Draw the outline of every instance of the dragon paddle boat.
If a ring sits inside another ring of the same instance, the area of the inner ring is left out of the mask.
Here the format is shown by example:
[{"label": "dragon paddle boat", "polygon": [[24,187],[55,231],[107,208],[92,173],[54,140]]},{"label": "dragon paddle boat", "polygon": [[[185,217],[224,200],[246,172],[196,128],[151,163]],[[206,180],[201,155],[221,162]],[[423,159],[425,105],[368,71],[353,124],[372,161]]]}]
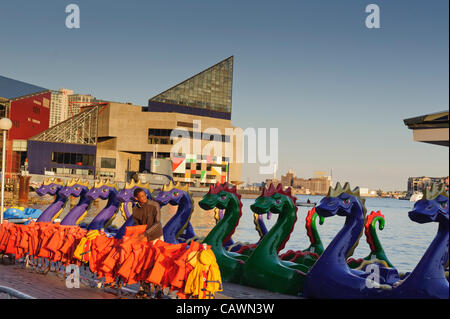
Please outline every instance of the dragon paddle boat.
[{"label": "dragon paddle boat", "polygon": [[243,269],[243,274],[241,280],[242,284],[281,293],[295,295],[300,295],[307,271],[309,267],[305,265],[279,259],[279,253],[284,247],[290,236],[297,218],[297,213],[296,198],[291,195],[291,189],[284,190],[281,183],[275,188],[272,183],[269,188],[264,188],[262,193],[251,206],[251,210],[256,213],[261,215],[270,212],[278,215],[277,222],[264,237],[245,262]]},{"label": "dragon paddle boat", "polygon": [[449,299],[449,283],[445,275],[445,266],[448,261],[449,255],[449,211],[448,207],[449,199],[449,194],[445,189],[445,185],[437,186],[433,184],[430,190],[425,189],[423,198],[415,203],[413,210],[408,213],[409,218],[413,221],[421,224],[433,222],[438,223],[438,228],[437,233],[419,262],[411,273],[394,285],[394,288],[388,292],[387,297],[392,298],[406,298],[410,299],[414,298],[427,299]]},{"label": "dragon paddle boat", "polygon": [[89,182],[78,179],[73,179],[57,193],[63,197],[68,198],[72,196],[79,199],[79,200],[76,206],[72,208],[62,220],[60,225],[79,225],[82,220],[84,219],[87,214],[89,208],[92,204],[93,200],[86,195],[89,191]]},{"label": "dragon paddle boat", "polygon": [[378,282],[374,283],[369,276],[369,273],[358,269],[351,269],[347,263],[347,258],[351,256],[361,237],[364,229],[366,211],[364,200],[360,198],[358,186],[352,191],[348,182],[342,187],[338,182],[335,188],[330,188],[327,196],[322,199],[316,210],[319,215],[326,218],[337,215],[346,218],[344,226],[331,242],[317,261],[308,272],[303,291],[303,295],[308,298],[321,298],[326,299],[335,298],[339,299],[386,298],[392,289],[392,285],[400,280],[399,274],[395,268],[376,266],[379,274]]},{"label": "dragon paddle boat", "polygon": [[[110,183],[109,179],[105,181],[94,182],[94,186],[90,189],[86,195],[86,197],[93,201],[97,199],[108,200],[106,205],[95,217],[89,224],[87,227],[88,231],[92,230],[96,230],[107,229],[114,219],[119,211],[119,207],[120,203],[117,197],[118,193],[117,185]],[[112,231],[112,229],[108,229]]]},{"label": "dragon paddle boat", "polygon": [[40,196],[50,195],[51,196],[55,196],[53,203],[48,206],[42,213],[36,221],[37,222],[53,222],[62,212],[67,202],[68,198],[59,194],[59,192],[64,186],[64,182],[57,181],[56,179],[45,179],[42,185],[37,189],[36,188],[36,193]]},{"label": "dragon paddle boat", "polygon": [[236,228],[242,215],[242,208],[241,195],[237,194],[235,186],[231,187],[227,184],[221,184],[217,183],[214,187],[210,186],[208,193],[204,195],[202,199],[199,203],[200,207],[205,210],[211,210],[216,207],[225,211],[224,216],[207,235],[202,243],[210,245],[219,265],[222,278],[222,280],[231,282],[240,283],[243,268],[247,256],[232,252],[227,251],[224,246],[230,239]]},{"label": "dragon paddle boat", "polygon": [[193,227],[190,222],[194,207],[192,198],[188,190],[188,186],[182,186],[178,183],[174,185],[171,181],[168,185],[164,185],[162,189],[158,194],[155,199],[160,205],[162,207],[168,204],[178,207],[176,212],[168,222],[164,225],[163,230],[164,241],[173,244],[177,244],[191,240],[195,240],[196,236]]}]

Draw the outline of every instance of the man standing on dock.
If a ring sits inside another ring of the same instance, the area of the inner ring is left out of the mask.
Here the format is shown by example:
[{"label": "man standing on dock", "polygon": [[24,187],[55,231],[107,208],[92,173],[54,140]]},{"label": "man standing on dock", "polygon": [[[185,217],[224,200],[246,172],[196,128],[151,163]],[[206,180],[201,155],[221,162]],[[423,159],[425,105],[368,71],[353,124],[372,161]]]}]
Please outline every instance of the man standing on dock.
[{"label": "man standing on dock", "polygon": [[[149,242],[152,241],[163,240],[163,230],[161,222],[161,218],[160,207],[158,203],[152,200],[149,200],[144,190],[140,188],[136,188],[133,194],[137,202],[132,211],[132,216],[135,225],[147,225],[146,231],[139,236],[142,240],[145,236]],[[150,284],[142,281],[138,294],[139,297],[147,297],[151,296],[150,288]],[[155,286],[155,298],[159,299],[163,297],[163,293],[160,286]]]},{"label": "man standing on dock", "polygon": [[132,213],[132,217],[135,225],[147,225],[146,232],[141,236],[146,236],[148,241],[152,241],[158,239],[163,241],[163,230],[161,222],[161,218],[160,207],[158,203],[152,200],[149,200],[144,190],[138,187],[134,192],[134,196],[138,203],[133,207]]}]

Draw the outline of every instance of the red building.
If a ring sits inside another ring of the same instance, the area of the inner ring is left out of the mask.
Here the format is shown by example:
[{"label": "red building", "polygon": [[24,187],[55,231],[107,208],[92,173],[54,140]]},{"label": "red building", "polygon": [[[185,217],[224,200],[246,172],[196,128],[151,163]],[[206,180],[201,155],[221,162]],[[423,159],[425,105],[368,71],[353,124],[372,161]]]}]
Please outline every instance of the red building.
[{"label": "red building", "polygon": [[12,127],[7,134],[6,157],[6,172],[5,176],[10,177],[15,173],[19,173],[21,165],[25,164],[26,156],[26,150],[27,140],[33,136],[49,128],[49,124],[51,97],[51,91],[47,89],[19,81],[0,76],[0,96],[3,105],[6,105],[5,112],[5,116],[10,118],[12,122]]}]

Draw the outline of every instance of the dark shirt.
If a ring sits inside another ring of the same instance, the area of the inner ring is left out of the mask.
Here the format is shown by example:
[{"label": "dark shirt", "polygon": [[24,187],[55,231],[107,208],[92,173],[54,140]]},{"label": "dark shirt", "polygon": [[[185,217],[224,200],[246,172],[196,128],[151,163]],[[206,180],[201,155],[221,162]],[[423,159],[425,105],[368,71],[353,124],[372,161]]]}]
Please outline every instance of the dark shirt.
[{"label": "dark shirt", "polygon": [[135,225],[147,225],[145,233],[147,240],[151,241],[160,237],[163,235],[163,231],[161,221],[161,217],[160,208],[159,204],[149,199],[142,207],[138,202],[133,208],[133,212],[132,217],[134,221]]}]

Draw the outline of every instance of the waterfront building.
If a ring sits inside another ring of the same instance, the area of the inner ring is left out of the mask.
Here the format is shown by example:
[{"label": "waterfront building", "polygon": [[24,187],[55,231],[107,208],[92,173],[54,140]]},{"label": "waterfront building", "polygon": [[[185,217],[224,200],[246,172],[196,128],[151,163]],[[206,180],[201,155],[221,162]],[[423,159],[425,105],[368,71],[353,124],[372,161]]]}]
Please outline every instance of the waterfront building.
[{"label": "waterfront building", "polygon": [[26,162],[27,140],[31,137],[49,128],[49,121],[51,94],[51,90],[31,84],[6,77],[0,75],[0,111],[2,116],[9,117],[13,124],[11,129],[7,133],[6,151],[5,176],[9,177],[20,172],[20,168]]},{"label": "waterfront building", "polygon": [[407,195],[411,195],[415,193],[422,193],[426,189],[430,189],[433,183],[439,184],[445,184],[448,190],[449,181],[449,177],[428,177],[422,176],[420,177],[410,177],[408,178],[407,187]]},{"label": "waterfront building", "polygon": [[281,183],[286,187],[290,186],[297,190],[301,192],[313,194],[327,194],[328,190],[331,185],[331,177],[327,176],[316,176],[312,178],[307,179],[299,178],[295,176],[295,172],[293,170],[289,170],[287,174],[281,177]]},{"label": "waterfront building", "polygon": [[450,147],[449,146],[449,111],[444,111],[410,118],[404,120],[404,124],[413,131],[413,140],[415,141]]},{"label": "waterfront building", "polygon": [[[80,113],[35,136],[28,142],[29,170],[31,174],[44,174],[48,172],[72,176],[95,177],[109,177],[119,182],[124,182],[132,172],[150,172],[154,165],[158,165],[158,159],[170,159],[172,163],[172,173],[175,181],[199,186],[228,181],[238,183],[241,179],[241,164],[236,162],[235,157],[240,151],[242,141],[238,133],[230,135],[228,129],[237,129],[231,123],[231,95],[233,64],[233,57],[230,57],[150,99],[145,107],[134,105],[127,103],[83,101],[92,104],[82,109]],[[173,134],[188,134],[188,150],[173,150],[178,139],[170,139]],[[205,129],[214,128],[215,133],[205,135]],[[226,152],[232,148],[232,159]],[[217,145],[219,153],[213,153]]]}]

